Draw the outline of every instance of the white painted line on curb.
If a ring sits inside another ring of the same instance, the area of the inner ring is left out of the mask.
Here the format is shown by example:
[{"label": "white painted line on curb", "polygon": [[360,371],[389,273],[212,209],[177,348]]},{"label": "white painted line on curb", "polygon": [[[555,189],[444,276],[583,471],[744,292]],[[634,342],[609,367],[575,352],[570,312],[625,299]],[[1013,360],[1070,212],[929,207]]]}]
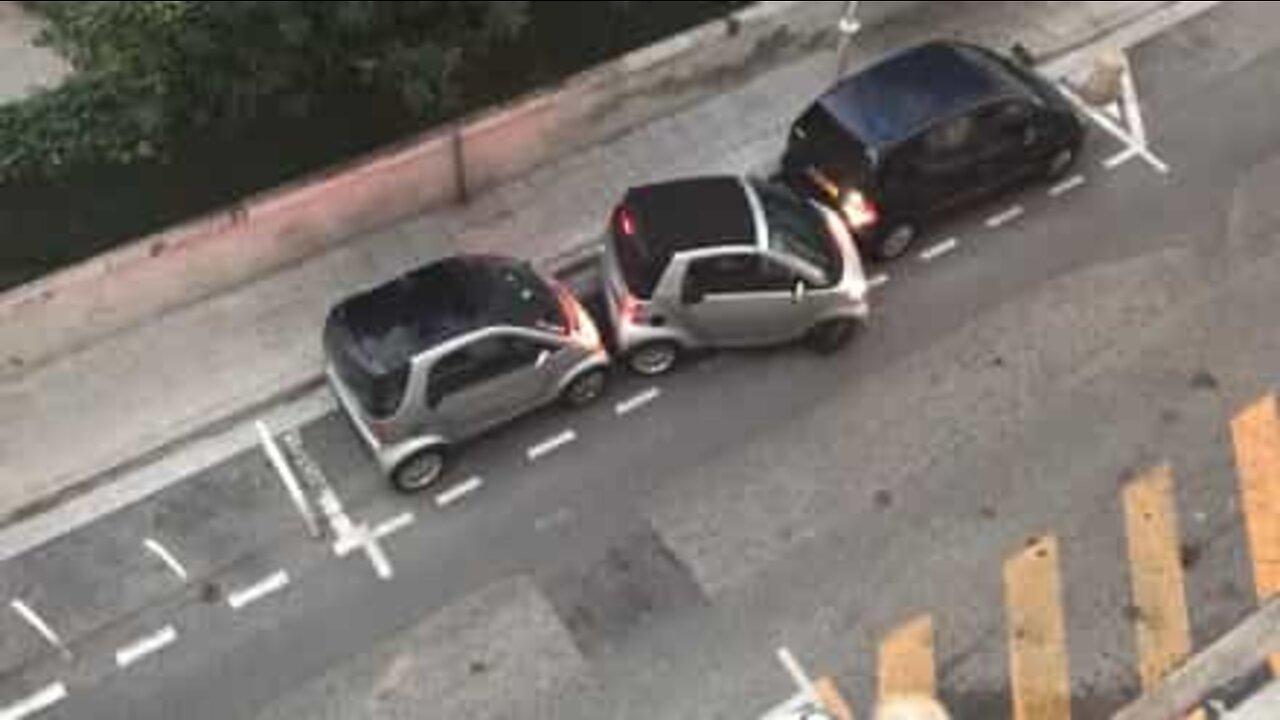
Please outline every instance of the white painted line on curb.
[{"label": "white painted line on curb", "polygon": [[68,693],[65,685],[59,682],[48,686],[35,694],[9,707],[0,709],[0,720],[23,720],[51,708],[68,697]]},{"label": "white painted line on curb", "polygon": [[143,638],[132,644],[122,648],[116,652],[116,664],[122,669],[129,668],[144,659],[161,651],[177,641],[179,635],[173,626],[168,626],[153,635]]},{"label": "white painted line on curb", "polygon": [[59,650],[65,655],[70,655],[68,648],[60,636],[52,630],[49,624],[26,603],[18,598],[10,602],[11,608],[38,634],[50,645]]},{"label": "white painted line on curb", "polygon": [[416,519],[412,512],[406,512],[391,519],[386,521],[375,528],[374,534],[379,540],[387,538],[410,527],[415,523]]},{"label": "white painted line on curb", "polygon": [[959,241],[955,238],[950,238],[921,252],[919,256],[920,260],[924,262],[931,262],[947,254],[956,250],[959,246]]},{"label": "white painted line on curb", "polygon": [[871,289],[878,289],[888,285],[891,279],[889,275],[884,273],[881,273],[869,279],[868,286]]},{"label": "white painted line on curb", "polygon": [[540,444],[529,449],[527,454],[530,461],[537,461],[574,442],[577,440],[577,434],[572,430],[566,430],[566,431]]},{"label": "white painted line on curb", "polygon": [[1084,186],[1087,181],[1083,175],[1078,174],[1053,186],[1048,192],[1049,196],[1055,198],[1060,197],[1077,189]]},{"label": "white painted line on curb", "polygon": [[242,590],[232,593],[227,600],[229,607],[233,610],[238,611],[247,607],[287,588],[290,583],[290,576],[284,571],[279,571]]},{"label": "white painted line on curb", "polygon": [[998,229],[1007,225],[1022,217],[1025,212],[1024,208],[1020,205],[1015,205],[1005,211],[987,219],[986,224],[987,229]]},{"label": "white painted line on curb", "polygon": [[468,480],[442,493],[436,497],[435,503],[438,508],[443,508],[448,507],[458,502],[464,498],[476,492],[482,488],[484,484],[483,478],[478,477],[473,477]]},{"label": "white painted line on curb", "polygon": [[144,542],[144,547],[149,551],[160,559],[168,568],[184,582],[189,581],[189,574],[187,570],[167,548],[159,542],[151,538],[147,538]]},{"label": "white painted line on curb", "polygon": [[661,390],[656,387],[652,387],[625,401],[618,403],[615,409],[616,415],[621,416],[626,416],[657,400],[661,395]]}]

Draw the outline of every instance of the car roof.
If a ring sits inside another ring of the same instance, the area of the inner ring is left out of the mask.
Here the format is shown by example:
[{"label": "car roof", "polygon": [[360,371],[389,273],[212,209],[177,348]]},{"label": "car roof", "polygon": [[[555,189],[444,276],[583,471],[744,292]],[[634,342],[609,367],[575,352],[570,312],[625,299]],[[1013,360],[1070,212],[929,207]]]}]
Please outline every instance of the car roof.
[{"label": "car roof", "polygon": [[651,254],[669,259],[677,253],[714,247],[755,245],[757,232],[748,189],[739,178],[730,176],[710,176],[675,180],[632,188],[624,198],[623,207],[635,224],[635,237],[646,245]]},{"label": "car roof", "polygon": [[425,351],[454,339],[491,327],[506,326],[536,328],[554,300],[546,284],[527,263],[504,257],[477,255],[459,255],[425,265],[372,289],[349,298],[334,307],[329,316],[330,329],[340,329],[372,366],[384,371],[403,366]]},{"label": "car roof", "polygon": [[1013,73],[1006,70],[990,52],[972,45],[943,41],[935,41],[895,54],[846,79],[823,95],[818,102],[835,121],[870,147],[886,147],[908,139],[934,122],[957,114],[986,101],[1010,97],[1026,97],[1032,92]]}]

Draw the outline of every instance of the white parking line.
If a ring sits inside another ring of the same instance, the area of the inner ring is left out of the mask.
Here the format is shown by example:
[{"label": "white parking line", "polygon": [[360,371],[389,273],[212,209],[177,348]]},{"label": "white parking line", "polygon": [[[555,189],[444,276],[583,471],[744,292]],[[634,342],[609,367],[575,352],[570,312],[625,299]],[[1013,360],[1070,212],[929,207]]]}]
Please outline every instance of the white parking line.
[{"label": "white parking line", "polygon": [[956,250],[959,246],[959,241],[955,238],[950,238],[921,252],[919,256],[920,260],[924,262],[931,262],[947,254]]},{"label": "white parking line", "polygon": [[888,285],[891,279],[889,275],[884,273],[882,273],[872,277],[868,281],[868,287],[871,289],[878,289]]},{"label": "white parking line", "polygon": [[9,707],[0,709],[0,720],[23,720],[51,708],[68,697],[66,686],[61,683],[55,683],[46,687],[35,694]]},{"label": "white parking line", "polygon": [[625,401],[618,403],[615,409],[616,415],[621,416],[626,416],[657,400],[661,395],[660,388],[652,387]]},{"label": "white parking line", "polygon": [[530,462],[539,460],[572,443],[577,440],[577,434],[572,430],[567,430],[557,436],[529,449],[527,455]]},{"label": "white parking line", "polygon": [[153,635],[143,638],[128,646],[119,649],[116,653],[116,664],[122,669],[128,668],[144,659],[161,651],[177,641],[179,635],[173,626],[168,626]]},{"label": "white parking line", "polygon": [[416,519],[413,513],[406,512],[391,519],[386,521],[374,529],[374,534],[379,540],[387,538],[410,527],[415,523]]},{"label": "white parking line", "polygon": [[1013,222],[1023,216],[1025,212],[1024,208],[1020,205],[1015,205],[1005,211],[987,219],[986,223],[986,227],[990,229],[998,229]]},{"label": "white parking line", "polygon": [[229,595],[227,602],[232,610],[238,611],[287,588],[290,582],[289,575],[284,571],[278,571],[253,585]]},{"label": "white parking line", "polygon": [[68,648],[60,636],[52,630],[49,624],[26,603],[18,598],[10,603],[11,608],[38,634],[49,644],[60,651],[65,655],[70,655]]},{"label": "white parking line", "polygon": [[467,496],[477,491],[483,487],[484,482],[482,478],[478,477],[473,477],[468,480],[442,493],[436,497],[435,503],[438,508],[443,508],[448,507],[458,502]]},{"label": "white parking line", "polygon": [[147,538],[144,542],[144,547],[149,551],[160,559],[168,568],[184,582],[189,581],[189,574],[187,570],[165,546],[153,539]]},{"label": "white parking line", "polygon": [[1127,162],[1140,156],[1139,150],[1135,147],[1129,147],[1105,159],[1102,163],[1103,167],[1108,170],[1114,170],[1127,163]]},{"label": "white parking line", "polygon": [[1087,181],[1083,175],[1078,174],[1066,179],[1050,188],[1048,192],[1049,196],[1055,198],[1060,197],[1077,189],[1084,186]]}]

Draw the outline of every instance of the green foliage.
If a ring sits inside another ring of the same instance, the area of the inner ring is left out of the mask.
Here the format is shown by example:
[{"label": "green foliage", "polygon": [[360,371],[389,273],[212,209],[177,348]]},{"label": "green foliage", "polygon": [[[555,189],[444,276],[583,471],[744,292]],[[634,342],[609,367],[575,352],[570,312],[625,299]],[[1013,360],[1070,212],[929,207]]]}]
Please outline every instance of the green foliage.
[{"label": "green foliage", "polygon": [[21,103],[0,108],[0,180],[32,174],[57,174],[83,163],[127,163],[165,151],[176,132],[208,127],[226,132],[264,112],[285,109],[303,117],[317,99],[359,90],[396,96],[415,114],[426,118],[448,111],[459,95],[455,82],[461,65],[521,31],[528,18],[528,2],[517,0],[495,1],[217,1],[149,0],[41,2],[40,9],[51,23],[43,41],[63,54],[78,71],[74,81]]}]

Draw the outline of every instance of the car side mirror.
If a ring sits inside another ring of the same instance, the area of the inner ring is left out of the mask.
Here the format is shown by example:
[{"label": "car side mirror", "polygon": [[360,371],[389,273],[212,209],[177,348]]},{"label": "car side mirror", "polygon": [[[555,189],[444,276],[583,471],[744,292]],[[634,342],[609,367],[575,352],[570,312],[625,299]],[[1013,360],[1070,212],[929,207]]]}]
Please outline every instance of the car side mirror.
[{"label": "car side mirror", "polygon": [[553,354],[548,350],[542,350],[537,357],[535,363],[535,367],[540,370],[545,368],[551,360]]},{"label": "car side mirror", "polygon": [[1016,62],[1028,68],[1034,68],[1036,64],[1036,60],[1033,53],[1022,43],[1015,43],[1011,48],[1010,53]]},{"label": "car side mirror", "polygon": [[793,302],[799,303],[804,301],[807,296],[808,288],[806,283],[802,280],[797,280],[793,288],[792,297]]}]

